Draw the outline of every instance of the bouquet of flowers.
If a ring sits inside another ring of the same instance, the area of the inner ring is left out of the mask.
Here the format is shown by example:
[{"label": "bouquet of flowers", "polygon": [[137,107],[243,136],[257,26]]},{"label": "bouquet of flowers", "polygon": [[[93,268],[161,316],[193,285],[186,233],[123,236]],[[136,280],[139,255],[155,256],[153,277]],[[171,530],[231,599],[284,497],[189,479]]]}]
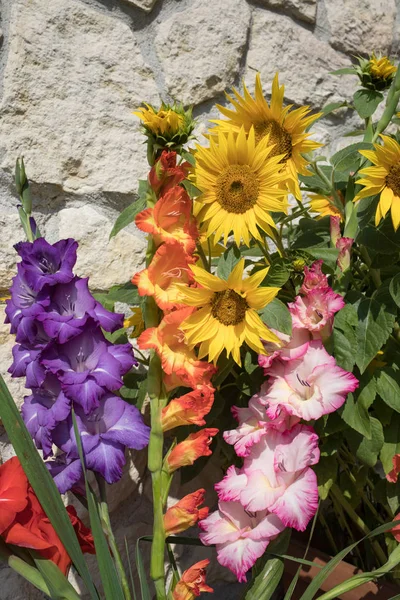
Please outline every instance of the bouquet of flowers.
[{"label": "bouquet of flowers", "polygon": [[[0,557],[30,582],[52,599],[133,600],[190,600],[212,590],[205,580],[209,554],[181,574],[173,545],[212,546],[219,563],[243,583],[243,599],[293,598],[300,571],[281,594],[284,560],[312,566],[306,555],[313,537],[334,557],[315,576],[300,599],[312,600],[334,568],[346,555],[362,571],[319,597],[328,600],[382,576],[395,580],[400,558],[398,517],[400,490],[397,478],[400,468],[400,140],[396,110],[400,97],[400,73],[387,57],[373,56],[335,74],[358,76],[360,87],[346,103],[326,105],[320,113],[284,104],[284,89],[276,73],[268,100],[257,73],[254,90],[233,91],[203,139],[195,141],[192,112],[181,105],[144,106],[135,112],[147,138],[148,178],[139,182],[138,199],[117,218],[111,237],[132,222],[147,235],[146,265],[123,286],[115,286],[106,294],[91,294],[89,280],[73,274],[79,245],[71,238],[50,243],[41,236],[33,215],[33,203],[23,160],[17,159],[15,178],[19,213],[26,236],[15,248],[20,258],[5,312],[15,341],[10,376],[24,379],[28,393],[19,414],[2,378],[0,382],[0,415],[17,456],[0,466]],[[107,503],[107,488],[121,479],[127,449],[141,451],[146,448],[153,496],[153,531],[137,542],[134,561],[117,544]],[[350,135],[359,139],[327,159],[313,137],[312,124],[333,111],[357,112],[362,125]],[[215,485],[214,505],[204,506],[207,489],[199,488],[172,505],[167,501],[174,476],[192,480],[205,468],[211,454],[226,474]],[[83,524],[72,505],[65,507],[61,496],[67,493],[87,510],[90,529]],[[290,536],[308,540],[303,559],[288,554]],[[83,552],[96,555],[101,581],[96,581],[84,560]],[[145,567],[141,548],[146,541],[151,549],[149,573]],[[78,576],[79,591],[67,578],[71,565]],[[130,297],[125,315],[113,311]],[[197,535],[180,535],[193,526],[198,526]]]}]

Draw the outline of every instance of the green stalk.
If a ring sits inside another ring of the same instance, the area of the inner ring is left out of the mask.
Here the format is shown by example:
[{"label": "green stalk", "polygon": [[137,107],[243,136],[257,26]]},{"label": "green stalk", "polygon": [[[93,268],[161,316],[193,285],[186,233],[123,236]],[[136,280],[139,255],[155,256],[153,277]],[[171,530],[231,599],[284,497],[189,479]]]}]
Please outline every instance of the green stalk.
[{"label": "green stalk", "polygon": [[400,64],[397,70],[396,75],[393,81],[387,96],[385,109],[383,114],[376,127],[372,142],[376,141],[380,133],[384,131],[389,124],[391,120],[397,109],[397,107],[400,97]]},{"label": "green stalk", "polygon": [[111,549],[114,560],[121,583],[124,594],[126,600],[132,600],[129,583],[125,571],[120,553],[114,535],[111,524],[107,501],[105,480],[100,476],[96,477],[100,494],[100,500],[99,507],[102,524],[104,531]]},{"label": "green stalk", "polygon": [[[364,535],[368,535],[370,531],[368,527],[361,518],[354,510],[347,500],[342,494],[337,484],[333,484],[331,488],[331,492],[333,496],[342,507],[352,520],[358,528]],[[376,556],[381,564],[382,565],[386,564],[387,558],[380,545],[377,541],[373,540],[371,544]]]},{"label": "green stalk", "polygon": [[[150,400],[151,420],[151,429],[148,450],[148,466],[152,477],[153,499],[153,538],[151,552],[150,574],[155,586],[157,600],[166,600],[164,564],[165,544],[165,532],[164,528],[162,476],[163,454],[163,434],[161,422],[162,410],[166,406],[167,400],[162,381],[162,371],[160,358],[153,352],[150,361],[148,373],[148,392]],[[145,321],[147,327],[156,327],[159,323],[159,310],[152,297],[147,297],[145,311]],[[154,245],[150,239],[147,257],[150,261]]]}]

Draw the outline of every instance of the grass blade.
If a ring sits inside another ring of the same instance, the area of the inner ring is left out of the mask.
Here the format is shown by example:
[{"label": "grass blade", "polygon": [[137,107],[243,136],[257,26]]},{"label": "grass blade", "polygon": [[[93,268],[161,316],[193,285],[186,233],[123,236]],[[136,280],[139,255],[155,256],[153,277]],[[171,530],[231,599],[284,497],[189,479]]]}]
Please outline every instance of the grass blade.
[{"label": "grass blade", "polygon": [[146,576],[146,572],[144,566],[139,546],[140,542],[143,538],[138,538],[136,545],[136,565],[140,584],[141,594],[141,600],[151,600],[151,596]]},{"label": "grass blade", "polygon": [[3,379],[0,374],[0,416],[10,441],[33,488],[42,506],[86,586],[93,600],[99,600],[99,596],[93,583],[77,538],[58,490],[53,480],[37,450]]},{"label": "grass blade", "polygon": [[[382,525],[377,528],[356,542],[341,551],[326,564],[316,576],[310,584],[307,589],[301,597],[300,600],[313,600],[314,596],[319,590],[322,583],[343,559],[350,552],[360,543],[364,540],[374,537],[391,529],[396,525],[396,521]],[[374,572],[374,576],[380,569]]]}]

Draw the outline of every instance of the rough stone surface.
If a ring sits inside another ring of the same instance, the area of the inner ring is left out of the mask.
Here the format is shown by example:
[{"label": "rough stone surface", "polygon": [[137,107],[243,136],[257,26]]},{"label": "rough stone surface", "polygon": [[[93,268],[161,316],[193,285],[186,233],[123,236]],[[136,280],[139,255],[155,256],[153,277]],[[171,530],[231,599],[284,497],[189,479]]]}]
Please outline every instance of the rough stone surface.
[{"label": "rough stone surface", "polygon": [[79,276],[90,276],[90,284],[93,289],[107,289],[113,285],[125,283],[130,280],[134,273],[133,265],[139,268],[144,258],[143,254],[144,236],[133,225],[121,231],[119,235],[108,241],[113,222],[91,205],[84,205],[77,208],[66,208],[60,211],[58,215],[59,228],[58,233],[58,238],[74,237],[79,243],[78,258],[75,271]]},{"label": "rough stone surface", "polygon": [[318,39],[308,30],[295,23],[288,17],[260,9],[254,10],[252,37],[247,57],[245,82],[253,89],[254,85],[255,71],[260,71],[264,86],[268,86],[266,91],[270,92],[271,82],[276,72],[279,71],[280,82],[285,84],[285,94],[288,101],[297,104],[309,104],[316,108],[322,106],[326,103],[343,100],[349,97],[354,88],[354,84],[349,77],[338,80],[337,76],[329,75],[329,71],[351,65],[350,60],[334,50],[325,42]]},{"label": "rough stone surface", "polygon": [[396,14],[396,7],[395,0],[351,0],[325,1],[328,26],[330,30],[330,42],[333,47],[343,52],[354,54],[364,53],[369,54],[373,49],[377,53],[381,52],[385,54],[390,51],[393,38]]},{"label": "rough stone surface", "polygon": [[[328,72],[351,64],[351,55],[381,51],[399,55],[399,17],[395,12],[395,0],[180,0],[1,0],[0,63],[0,368],[19,407],[26,392],[22,380],[12,380],[7,373],[14,341],[4,323],[4,297],[15,273],[16,255],[12,245],[22,238],[12,177],[16,157],[23,153],[33,193],[35,217],[43,234],[52,242],[71,235],[80,241],[77,274],[90,277],[92,289],[102,289],[128,281],[144,262],[144,236],[131,225],[110,242],[109,235],[118,214],[136,199],[137,179],[147,174],[146,154],[138,120],[131,112],[144,100],[156,104],[162,99],[193,103],[199,122],[196,132],[199,136],[206,131],[207,119],[216,117],[215,102],[224,103],[223,90],[240,86],[243,77],[251,92],[254,88],[255,69],[260,71],[265,92],[270,93],[272,78],[277,70],[286,88],[286,101],[297,105],[308,103],[316,111],[328,102],[350,100],[357,84],[356,78],[331,76]],[[121,548],[125,535],[132,550],[138,536],[152,533],[151,483],[146,468],[146,452],[130,454],[122,480],[109,490],[110,508]],[[205,557],[210,557],[209,582],[224,580],[208,598],[240,598],[241,588],[227,570],[218,566],[213,549],[194,548],[189,552],[178,546],[174,549],[182,569]],[[322,154],[338,151],[349,140],[342,135],[361,124],[345,109],[312,127],[313,137],[327,145]],[[43,595],[0,563],[0,600],[43,600]],[[215,505],[213,485],[221,476],[216,455],[197,479],[184,486],[175,478],[169,503],[202,486],[208,490],[207,505]],[[0,424],[0,462],[14,453]],[[101,581],[94,560],[88,559],[97,584]],[[145,567],[149,565],[149,545],[143,545]],[[87,518],[80,505],[80,516]]]},{"label": "rough stone surface", "polygon": [[157,0],[125,0],[125,2],[127,2],[141,9],[146,12],[151,12],[157,2]]},{"label": "rough stone surface", "polygon": [[82,193],[101,189],[109,191],[130,192],[136,189],[137,178],[145,172],[145,154],[138,140],[138,120],[130,113],[146,97],[150,102],[157,101],[158,95],[152,72],[131,29],[118,19],[88,7],[80,2],[60,0],[13,0],[10,17],[8,58],[4,74],[4,93],[1,107],[0,144],[2,166],[12,170],[17,155],[23,152],[31,179],[35,181],[62,185],[65,190]]},{"label": "rough stone surface", "polygon": [[221,0],[214,2],[207,0],[199,0],[187,9],[161,22],[155,41],[157,51],[165,76],[166,89],[169,95],[188,104],[192,103],[197,104],[208,100],[234,83],[240,68],[245,48],[250,18],[250,10],[245,0]]},{"label": "rough stone surface", "polygon": [[314,23],[316,19],[317,5],[317,0],[261,0],[261,3],[267,7],[277,8],[298,18],[307,22]]}]

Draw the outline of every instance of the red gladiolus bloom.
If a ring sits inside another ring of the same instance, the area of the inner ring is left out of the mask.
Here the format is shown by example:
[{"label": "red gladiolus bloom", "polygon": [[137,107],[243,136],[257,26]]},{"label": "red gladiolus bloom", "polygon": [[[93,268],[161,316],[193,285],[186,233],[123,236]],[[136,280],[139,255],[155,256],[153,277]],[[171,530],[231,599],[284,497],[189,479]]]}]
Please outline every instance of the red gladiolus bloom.
[{"label": "red gladiolus bloom", "polygon": [[182,577],[175,587],[173,594],[173,600],[191,600],[196,597],[200,596],[201,592],[213,592],[213,589],[205,584],[205,567],[209,565],[210,560],[206,559],[195,564],[183,573]]},{"label": "red gladiolus bloom", "polygon": [[152,168],[149,174],[148,179],[150,185],[154,191],[159,196],[163,195],[169,189],[177,185],[187,177],[189,172],[190,166],[188,162],[185,162],[178,166],[176,164],[176,152],[164,150],[160,157]]},{"label": "red gladiolus bloom", "polygon": [[195,524],[208,516],[209,509],[206,507],[199,509],[199,506],[204,502],[205,490],[203,489],[196,490],[197,491],[187,495],[166,511],[164,518],[165,535],[177,534],[184,531]]},{"label": "red gladiolus bloom", "polygon": [[[49,519],[40,504],[21,466],[18,458],[14,457],[0,466],[0,535],[6,543],[30,549],[36,550],[41,556],[54,562],[66,576],[71,564],[71,560]],[[73,524],[83,551],[94,553],[93,539],[89,531],[79,520],[73,507],[68,507],[68,513]],[[16,490],[20,490],[18,499]],[[2,506],[3,502],[5,507],[4,512]]]},{"label": "red gladiolus bloom", "polygon": [[208,414],[213,404],[214,398],[214,388],[208,385],[203,385],[178,398],[172,399],[166,407],[162,411],[162,425],[163,431],[167,431],[178,426],[194,424],[200,426],[205,425],[204,415]]},{"label": "red gladiolus bloom", "polygon": [[209,447],[212,441],[212,437],[216,435],[219,430],[214,428],[206,428],[195,433],[191,434],[182,442],[176,445],[166,459],[168,471],[171,473],[184,466],[188,466],[193,464],[195,460],[202,456],[210,456],[212,453]]}]

